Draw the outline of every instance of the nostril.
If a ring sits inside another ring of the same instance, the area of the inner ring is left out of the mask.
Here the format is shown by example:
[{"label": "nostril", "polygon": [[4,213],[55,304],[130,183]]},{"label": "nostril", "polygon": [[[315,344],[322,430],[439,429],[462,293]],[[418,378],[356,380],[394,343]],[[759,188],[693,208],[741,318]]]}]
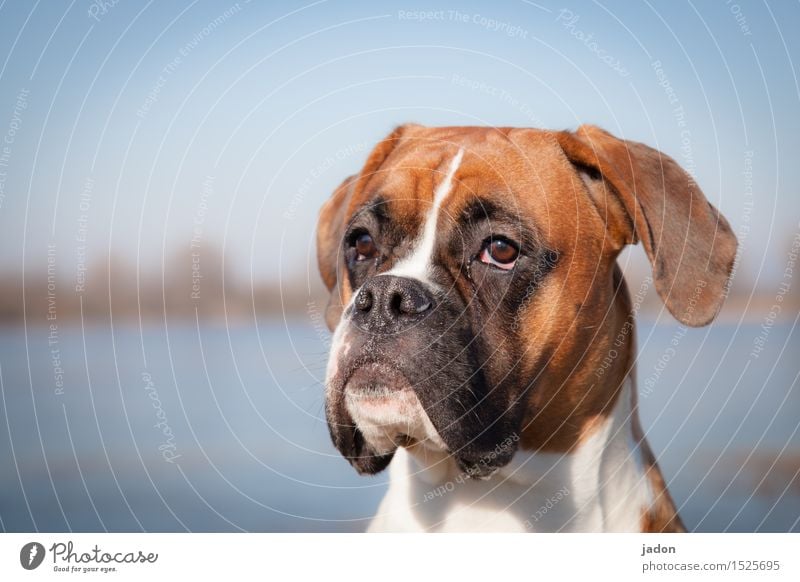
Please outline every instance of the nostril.
[{"label": "nostril", "polygon": [[401,305],[401,312],[408,314],[419,314],[429,309],[431,305],[430,302],[418,297],[406,296]]},{"label": "nostril", "polygon": [[422,313],[431,307],[431,302],[419,294],[409,290],[409,291],[396,293],[392,298],[391,307],[393,313],[403,315],[412,315]]},{"label": "nostril", "polygon": [[386,275],[381,275],[372,278],[362,285],[356,293],[353,299],[353,308],[354,312],[364,324],[375,330],[385,330],[389,324],[404,324],[416,320],[429,312],[435,305],[434,297],[427,291],[420,281]]},{"label": "nostril", "polygon": [[372,292],[367,289],[362,289],[358,294],[354,303],[357,310],[364,312],[369,312],[372,307],[374,302]]},{"label": "nostril", "polygon": [[403,295],[399,292],[393,292],[389,299],[388,306],[391,313],[395,315],[401,315],[405,313],[404,305],[404,300]]}]

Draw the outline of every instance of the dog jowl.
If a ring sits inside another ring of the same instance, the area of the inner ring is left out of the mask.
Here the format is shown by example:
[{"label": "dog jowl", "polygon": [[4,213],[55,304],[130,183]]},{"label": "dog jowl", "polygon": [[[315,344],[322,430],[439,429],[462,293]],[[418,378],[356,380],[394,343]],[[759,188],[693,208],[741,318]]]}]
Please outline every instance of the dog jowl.
[{"label": "dog jowl", "polygon": [[653,266],[654,286],[672,314],[686,325],[706,325],[719,310],[737,245],[729,226],[684,171],[671,158],[642,144],[621,140],[588,125],[575,132],[470,127],[434,128],[409,125],[398,128],[374,148],[360,173],[345,180],[321,210],[318,228],[318,258],[321,275],[332,296],[325,317],[334,334],[326,378],[326,415],[334,444],[360,473],[373,474],[387,467],[399,446],[422,456],[428,452],[446,456],[471,477],[485,479],[510,462],[518,450],[570,453],[609,415],[634,358],[617,357],[598,386],[594,373],[630,316],[630,303],[615,259],[624,246],[641,241]]}]

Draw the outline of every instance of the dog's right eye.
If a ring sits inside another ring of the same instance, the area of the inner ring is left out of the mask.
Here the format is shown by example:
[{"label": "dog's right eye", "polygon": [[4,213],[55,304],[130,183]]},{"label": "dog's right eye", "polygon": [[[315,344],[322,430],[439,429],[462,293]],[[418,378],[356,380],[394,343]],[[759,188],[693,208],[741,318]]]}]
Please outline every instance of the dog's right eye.
[{"label": "dog's right eye", "polygon": [[355,250],[355,261],[362,261],[375,258],[378,254],[378,250],[374,240],[370,234],[366,232],[359,233],[355,233],[351,239],[351,245]]}]

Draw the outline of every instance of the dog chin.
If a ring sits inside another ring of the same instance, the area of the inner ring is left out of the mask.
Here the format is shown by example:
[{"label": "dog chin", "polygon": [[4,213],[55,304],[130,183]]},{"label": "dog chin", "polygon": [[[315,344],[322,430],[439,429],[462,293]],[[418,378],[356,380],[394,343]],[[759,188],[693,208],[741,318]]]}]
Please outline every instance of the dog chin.
[{"label": "dog chin", "polygon": [[[330,383],[327,404],[328,424],[335,446],[360,474],[376,474],[387,467],[398,447],[409,447],[450,454],[462,471],[471,478],[486,479],[508,462],[513,454],[513,449],[505,448],[500,450],[488,448],[482,442],[480,448],[468,440],[468,446],[449,447],[434,425],[406,376],[400,370],[387,364],[371,362],[349,368],[340,362],[339,369],[348,370],[349,374],[334,377]],[[457,434],[458,427],[452,427],[450,436]],[[456,442],[470,437],[456,437]]]},{"label": "dog chin", "polygon": [[357,369],[350,377],[344,388],[344,402],[346,410],[370,447],[380,454],[391,454],[400,446],[407,446],[418,443],[423,446],[445,451],[446,446],[438,434],[407,379],[401,372],[382,364],[372,363]]},{"label": "dog chin", "polygon": [[349,373],[334,376],[330,381],[326,404],[329,430],[335,446],[360,474],[376,474],[387,467],[398,447],[420,442],[430,446],[445,449],[444,444],[432,425],[405,375],[392,367],[381,363],[367,363],[354,367],[346,366],[339,362],[338,369]]}]

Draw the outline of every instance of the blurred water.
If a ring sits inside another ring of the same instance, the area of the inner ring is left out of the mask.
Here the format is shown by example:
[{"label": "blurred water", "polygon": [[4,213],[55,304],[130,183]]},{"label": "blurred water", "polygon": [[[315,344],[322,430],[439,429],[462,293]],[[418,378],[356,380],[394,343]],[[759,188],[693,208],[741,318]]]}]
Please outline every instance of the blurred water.
[{"label": "blurred water", "polygon": [[[228,326],[208,324],[146,325],[141,333],[136,325],[59,325],[55,344],[46,326],[0,330],[1,395],[0,410],[0,524],[5,531],[184,531],[362,531],[386,488],[386,475],[359,477],[331,446],[324,420],[321,381],[326,359],[328,334],[304,321]],[[759,325],[718,325],[688,332],[676,325],[651,325],[639,324],[639,375],[643,424],[688,527],[700,531],[800,531],[800,434],[798,336],[792,325],[777,325],[769,330],[763,352],[757,358],[750,355],[754,340],[763,332]],[[57,393],[55,354],[63,371],[63,394]]]}]

